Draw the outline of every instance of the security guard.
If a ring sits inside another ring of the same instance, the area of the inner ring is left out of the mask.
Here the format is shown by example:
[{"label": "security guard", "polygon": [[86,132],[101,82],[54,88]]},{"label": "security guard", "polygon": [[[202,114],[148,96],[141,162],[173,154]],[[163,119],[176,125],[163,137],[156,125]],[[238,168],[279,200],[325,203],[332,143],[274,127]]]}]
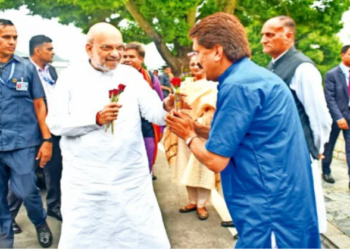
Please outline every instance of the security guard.
[{"label": "security guard", "polygon": [[[49,247],[52,242],[52,235],[46,221],[46,213],[44,209],[39,190],[36,186],[35,167],[35,162],[40,159],[40,166],[42,167],[50,160],[52,153],[52,141],[50,132],[45,123],[46,111],[46,107],[43,99],[44,93],[39,77],[35,68],[31,63],[13,54],[17,43],[17,32],[13,23],[10,20],[0,19],[0,248],[12,248],[14,239],[13,234],[11,217],[7,201],[8,189],[8,182],[15,194],[23,200],[30,219],[36,228],[39,242],[42,247]],[[44,141],[41,146],[41,134]]]}]

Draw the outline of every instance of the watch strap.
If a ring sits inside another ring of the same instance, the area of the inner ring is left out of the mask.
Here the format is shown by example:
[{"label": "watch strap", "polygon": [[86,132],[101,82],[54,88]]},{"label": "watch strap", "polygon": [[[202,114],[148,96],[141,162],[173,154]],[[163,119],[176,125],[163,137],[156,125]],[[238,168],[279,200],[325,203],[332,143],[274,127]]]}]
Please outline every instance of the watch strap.
[{"label": "watch strap", "polygon": [[52,137],[45,139],[43,139],[43,142],[46,142],[53,143]]},{"label": "watch strap", "polygon": [[200,137],[198,136],[192,136],[194,137],[189,137],[186,141],[187,146],[190,147],[191,143],[192,143],[193,139],[198,138]]}]

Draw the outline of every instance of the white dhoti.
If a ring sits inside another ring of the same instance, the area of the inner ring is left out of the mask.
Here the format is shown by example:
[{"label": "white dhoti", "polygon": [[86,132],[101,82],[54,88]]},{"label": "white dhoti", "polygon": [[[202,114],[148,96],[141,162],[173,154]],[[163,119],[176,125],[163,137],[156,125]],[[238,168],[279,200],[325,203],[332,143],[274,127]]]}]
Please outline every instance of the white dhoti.
[{"label": "white dhoti", "polygon": [[312,164],[311,165],[313,178],[315,197],[316,201],[317,217],[318,217],[319,229],[320,233],[326,233],[327,229],[327,218],[325,202],[324,198],[322,185],[321,178],[321,174],[320,174],[318,161],[314,159],[311,156],[311,160]]},{"label": "white dhoti", "polygon": [[94,248],[101,249],[106,248],[123,249],[154,248],[170,248],[159,207],[153,190],[152,179],[150,175],[145,178],[131,180],[124,183],[98,183],[96,180],[103,176],[105,180],[109,178],[109,170],[113,167],[103,166],[75,165],[64,160],[64,170],[62,180],[62,209],[63,221],[61,238],[59,244],[59,249]]}]

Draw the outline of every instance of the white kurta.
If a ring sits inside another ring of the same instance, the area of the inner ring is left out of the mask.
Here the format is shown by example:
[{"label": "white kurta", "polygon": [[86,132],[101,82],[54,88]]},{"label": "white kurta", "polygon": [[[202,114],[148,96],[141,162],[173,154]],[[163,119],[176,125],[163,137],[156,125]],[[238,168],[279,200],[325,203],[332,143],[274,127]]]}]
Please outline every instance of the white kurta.
[{"label": "white kurta", "polygon": [[[156,92],[150,89],[148,84],[143,78],[141,74],[131,67],[120,64],[114,72],[104,73],[95,70],[87,63],[72,65],[61,74],[55,90],[53,103],[48,115],[47,122],[52,133],[56,135],[62,135],[61,146],[63,158],[63,171],[61,183],[62,193],[62,210],[63,220],[61,237],[58,248],[170,248],[158,203],[154,192],[141,130],[140,114],[152,123],[163,125],[166,114]],[[96,113],[104,108],[109,102],[109,90],[116,88],[121,83],[127,86],[118,103],[123,104],[116,122],[114,135],[109,131],[105,133],[105,126],[100,127],[95,124]]]},{"label": "white kurta", "polygon": [[[319,154],[323,154],[325,144],[328,142],[330,135],[332,123],[332,119],[329,112],[322,87],[322,78],[320,73],[315,66],[310,63],[304,63],[297,67],[294,77],[292,79],[290,87],[295,91],[298,98],[305,108],[305,111],[309,118],[310,124],[314,139],[314,144],[318,150]],[[319,226],[320,233],[325,233],[327,230],[327,223],[326,210],[322,186],[321,177],[319,169],[318,161],[311,157],[314,186],[316,200],[316,204]]]}]

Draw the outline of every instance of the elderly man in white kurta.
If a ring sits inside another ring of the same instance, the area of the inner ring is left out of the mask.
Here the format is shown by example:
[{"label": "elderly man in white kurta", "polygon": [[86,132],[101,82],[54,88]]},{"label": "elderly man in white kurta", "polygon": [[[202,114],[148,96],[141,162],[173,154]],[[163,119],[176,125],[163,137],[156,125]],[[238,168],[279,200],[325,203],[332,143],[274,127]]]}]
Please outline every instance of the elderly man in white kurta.
[{"label": "elderly man in white kurta", "polygon": [[[47,121],[52,133],[62,136],[61,145],[63,160],[62,193],[62,207],[63,223],[59,248],[170,248],[159,207],[154,193],[141,131],[140,114],[154,124],[163,125],[166,114],[172,107],[173,97],[169,98],[162,103],[158,97],[156,92],[150,89],[148,84],[138,72],[130,66],[118,65],[123,48],[122,36],[116,28],[109,24],[101,23],[93,26],[89,31],[86,49],[90,59],[83,63],[72,65],[61,74],[55,91],[53,105],[50,109]],[[126,86],[117,104],[110,104],[109,90],[118,88],[119,83]],[[114,119],[114,134],[109,130],[105,132],[106,125]]]}]

